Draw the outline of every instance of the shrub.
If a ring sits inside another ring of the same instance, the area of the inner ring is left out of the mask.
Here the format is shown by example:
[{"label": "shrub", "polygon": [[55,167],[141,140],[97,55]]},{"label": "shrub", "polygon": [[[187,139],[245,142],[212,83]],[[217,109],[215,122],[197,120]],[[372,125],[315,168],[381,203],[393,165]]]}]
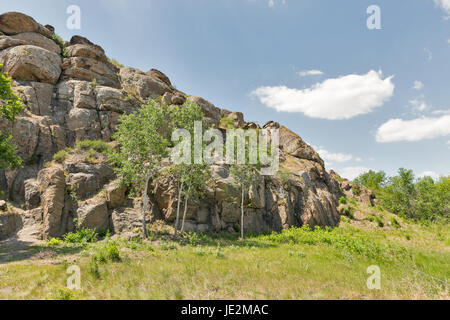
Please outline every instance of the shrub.
[{"label": "shrub", "polygon": [[76,149],[79,150],[94,150],[101,153],[105,153],[109,151],[111,148],[108,144],[107,142],[100,140],[85,140],[78,142],[76,145]]},{"label": "shrub", "polygon": [[359,196],[361,193],[361,189],[359,185],[355,185],[352,187],[352,191],[355,196]]},{"label": "shrub", "polygon": [[231,118],[227,117],[223,117],[220,122],[220,127],[221,127],[225,129],[233,129],[235,121]]},{"label": "shrub", "polygon": [[384,224],[381,218],[377,216],[375,217],[375,221],[381,229],[382,228],[384,227]]},{"label": "shrub", "polygon": [[58,246],[62,243],[62,240],[54,238],[50,238],[52,239],[48,240],[47,245],[51,247]]},{"label": "shrub", "polygon": [[89,272],[94,278],[98,279],[100,278],[100,274],[99,267],[97,261],[97,257],[95,256],[91,256],[89,263]]},{"label": "shrub", "polygon": [[394,226],[396,228],[401,228],[401,225],[400,224],[395,217],[392,217],[391,220],[392,226]]},{"label": "shrub", "polygon": [[52,36],[52,40],[61,48],[61,53],[63,57],[68,57],[68,54],[64,40],[58,35],[54,33]]},{"label": "shrub", "polygon": [[339,200],[339,204],[343,204],[343,205],[347,204],[347,200],[346,197],[341,197]]},{"label": "shrub", "polygon": [[64,242],[74,244],[80,244],[93,243],[97,242],[97,235],[95,231],[91,229],[85,228],[81,228],[81,229],[74,233],[71,232],[66,234],[64,237]]},{"label": "shrub", "polygon": [[69,153],[72,149],[71,148],[68,148],[61,150],[54,154],[53,156],[53,160],[56,162],[61,163],[65,161],[68,157]]}]

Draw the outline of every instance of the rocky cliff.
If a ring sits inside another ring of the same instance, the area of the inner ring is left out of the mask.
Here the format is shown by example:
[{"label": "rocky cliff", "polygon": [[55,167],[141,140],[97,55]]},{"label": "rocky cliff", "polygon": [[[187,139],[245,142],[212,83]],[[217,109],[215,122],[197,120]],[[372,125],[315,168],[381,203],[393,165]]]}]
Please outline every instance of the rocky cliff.
[{"label": "rocky cliff", "polygon": [[[39,24],[32,18],[20,13],[0,14],[0,65],[14,80],[14,89],[23,100],[25,108],[14,124],[0,120],[0,128],[12,128],[13,136],[23,162],[23,168],[15,171],[0,172],[0,187],[8,204],[0,215],[0,239],[25,229],[34,236],[42,238],[56,237],[74,229],[73,219],[77,218],[83,226],[100,230],[109,229],[117,233],[131,232],[141,225],[140,200],[129,197],[126,189],[117,187],[115,175],[105,156],[98,152],[83,150],[69,150],[57,161],[52,160],[56,152],[72,147],[81,140],[102,140],[109,143],[120,115],[135,111],[146,99],[159,97],[167,104],[183,105],[187,99],[194,101],[201,107],[208,122],[217,126],[223,117],[232,118],[236,127],[257,128],[258,124],[245,122],[243,114],[219,108],[201,97],[189,96],[173,87],[168,77],[161,72],[153,69],[147,72],[121,66],[110,61],[101,47],[80,36],[75,36],[67,43],[58,42],[52,27]],[[247,231],[263,232],[304,225],[336,226],[340,219],[336,208],[342,191],[336,179],[331,178],[318,154],[296,134],[278,123],[268,122],[263,128],[280,128],[280,171],[276,176],[260,178],[260,182],[252,186],[246,198],[245,223]],[[226,165],[211,167],[217,185],[202,201],[189,203],[186,230],[201,232],[234,231],[234,226],[239,224],[240,212],[238,205],[227,200],[227,195],[237,189]],[[155,205],[147,215],[147,222],[162,220],[170,224],[174,223],[177,189],[170,181],[164,181],[149,195]]]}]

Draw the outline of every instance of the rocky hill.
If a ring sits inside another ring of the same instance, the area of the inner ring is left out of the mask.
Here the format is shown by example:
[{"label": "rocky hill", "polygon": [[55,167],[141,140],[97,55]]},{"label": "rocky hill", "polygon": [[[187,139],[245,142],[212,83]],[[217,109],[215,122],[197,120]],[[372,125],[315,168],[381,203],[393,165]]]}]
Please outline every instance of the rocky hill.
[{"label": "rocky hill", "polygon": [[[80,36],[75,36],[68,42],[59,42],[52,26],[39,24],[32,18],[23,14],[11,12],[0,15],[0,62],[3,66],[2,72],[8,73],[14,80],[14,89],[23,100],[25,108],[13,125],[13,136],[23,162],[23,168],[15,171],[0,172],[0,189],[4,194],[4,200],[0,206],[0,239],[13,235],[41,238],[56,237],[73,230],[75,217],[85,227],[121,233],[132,232],[142,224],[140,212],[141,204],[139,199],[129,198],[126,189],[117,187],[116,177],[105,156],[96,151],[73,147],[82,140],[102,140],[109,143],[120,115],[135,111],[146,99],[159,97],[167,104],[183,105],[187,99],[195,102],[201,107],[208,122],[217,126],[224,117],[233,118],[236,127],[257,128],[258,124],[245,122],[242,113],[225,110],[200,97],[189,96],[173,87],[168,77],[156,69],[146,72],[122,66],[110,60],[101,47]],[[328,175],[321,157],[296,134],[278,123],[268,122],[263,128],[280,128],[280,173],[274,177],[260,177],[260,182],[251,188],[246,198],[245,223],[247,231],[263,232],[304,225],[335,226],[339,223],[338,201],[343,192],[339,185],[339,180]],[[239,205],[227,201],[227,192],[235,190],[228,166],[212,166],[217,187],[209,192],[206,199],[188,204],[187,231],[202,232],[235,231],[233,227],[239,223],[240,213]],[[155,205],[147,217],[148,223],[160,219],[172,225],[175,218],[177,189],[168,180],[149,195]],[[12,123],[0,119],[0,128],[11,128]],[[54,161],[54,155],[64,149],[63,156]]]}]

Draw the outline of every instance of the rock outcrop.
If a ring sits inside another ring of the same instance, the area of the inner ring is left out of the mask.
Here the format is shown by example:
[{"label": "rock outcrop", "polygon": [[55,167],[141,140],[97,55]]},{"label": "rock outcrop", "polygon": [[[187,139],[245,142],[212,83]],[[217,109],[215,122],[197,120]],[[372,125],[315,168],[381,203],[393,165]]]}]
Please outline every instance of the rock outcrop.
[{"label": "rock outcrop", "polygon": [[[208,123],[218,127],[223,118],[229,118],[236,128],[260,128],[258,124],[246,122],[242,113],[219,108],[204,98],[189,96],[175,89],[167,76],[155,69],[145,72],[133,68],[119,67],[111,63],[101,47],[80,36],[74,36],[63,50],[52,40],[54,29],[50,26],[44,27],[31,18],[20,13],[7,13],[0,16],[0,63],[14,80],[14,89],[24,101],[25,109],[19,116],[13,126],[13,137],[24,164],[24,168],[14,171],[0,171],[0,187],[7,201],[21,209],[15,214],[0,213],[0,238],[17,231],[23,225],[36,225],[42,238],[57,237],[75,229],[74,218],[82,226],[100,231],[108,229],[117,233],[131,232],[142,225],[141,202],[128,196],[126,188],[119,184],[104,155],[96,153],[94,162],[84,151],[67,151],[67,156],[57,161],[52,161],[54,154],[83,140],[100,140],[110,142],[120,116],[136,111],[149,98],[160,98],[165,104],[182,105],[189,100],[200,106]],[[338,202],[341,192],[339,182],[328,174],[319,155],[295,133],[275,122],[269,122],[262,127],[280,129],[280,172],[272,177],[261,176],[258,183],[252,186],[245,198],[245,230],[255,232],[269,232],[306,224],[313,226],[335,226],[339,223]],[[226,164],[211,167],[215,183],[204,200],[188,202],[186,230],[196,232],[235,232],[240,219],[240,206],[228,199],[241,196]],[[150,194],[146,221],[163,220],[172,225],[176,214],[177,187],[169,180],[162,179]],[[9,128],[12,124],[0,120],[0,128]]]}]

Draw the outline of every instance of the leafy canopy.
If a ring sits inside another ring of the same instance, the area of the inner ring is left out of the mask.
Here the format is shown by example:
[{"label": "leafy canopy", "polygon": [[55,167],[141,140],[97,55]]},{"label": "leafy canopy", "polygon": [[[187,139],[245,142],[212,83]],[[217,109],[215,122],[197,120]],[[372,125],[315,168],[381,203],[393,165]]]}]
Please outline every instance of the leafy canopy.
[{"label": "leafy canopy", "polygon": [[[21,111],[23,106],[18,96],[13,91],[11,85],[11,78],[5,74],[0,72],[0,120],[5,120],[13,123],[16,117]],[[17,155],[17,148],[13,143],[11,133],[4,129],[0,134],[0,170],[8,169],[9,168],[13,170],[19,168],[21,164],[21,160]],[[0,69],[3,67],[0,64]]]}]

